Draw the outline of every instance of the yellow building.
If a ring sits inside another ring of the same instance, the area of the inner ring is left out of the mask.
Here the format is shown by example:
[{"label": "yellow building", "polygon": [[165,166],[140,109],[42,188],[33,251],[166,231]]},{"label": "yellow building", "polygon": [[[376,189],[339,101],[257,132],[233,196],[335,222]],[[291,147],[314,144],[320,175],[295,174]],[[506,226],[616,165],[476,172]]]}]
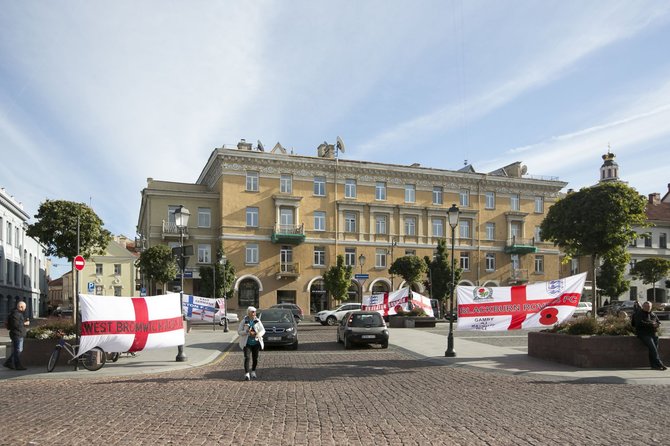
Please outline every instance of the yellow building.
[{"label": "yellow building", "polygon": [[356,273],[369,276],[361,288],[355,280],[349,292],[351,300],[360,300],[361,294],[394,290],[407,285],[389,274],[388,269],[393,260],[403,255],[432,256],[438,240],[444,237],[451,248],[451,231],[446,212],[453,203],[460,208],[460,220],[456,229],[455,258],[463,272],[461,284],[497,286],[559,279],[559,251],[552,244],[540,241],[539,227],[546,213],[566,183],[553,178],[536,178],[525,175],[525,167],[518,162],[489,173],[478,173],[470,166],[454,171],[424,167],[414,164],[409,166],[337,159],[335,146],[324,143],[317,150],[317,156],[293,155],[277,144],[270,153],[241,140],[237,147],[214,149],[195,184],[149,180],[143,192],[137,230],[146,247],[162,244],[179,247],[179,231],[174,222],[174,211],[181,205],[190,210],[191,216],[184,234],[184,244],[194,247],[186,268],[184,292],[199,294],[199,266],[211,266],[218,242],[223,242],[226,257],[236,268],[235,294],[228,307],[234,309],[253,305],[263,308],[279,302],[295,302],[309,314],[332,306],[324,292],[322,276],[341,254]]}]

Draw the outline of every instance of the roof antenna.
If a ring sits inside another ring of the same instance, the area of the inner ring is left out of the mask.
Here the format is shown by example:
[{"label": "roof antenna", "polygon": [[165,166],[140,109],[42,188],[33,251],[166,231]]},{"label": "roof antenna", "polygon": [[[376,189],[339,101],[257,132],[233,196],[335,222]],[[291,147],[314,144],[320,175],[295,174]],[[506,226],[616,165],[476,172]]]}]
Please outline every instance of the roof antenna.
[{"label": "roof antenna", "polygon": [[468,163],[467,159],[465,159],[464,161],[464,165],[465,167]]}]

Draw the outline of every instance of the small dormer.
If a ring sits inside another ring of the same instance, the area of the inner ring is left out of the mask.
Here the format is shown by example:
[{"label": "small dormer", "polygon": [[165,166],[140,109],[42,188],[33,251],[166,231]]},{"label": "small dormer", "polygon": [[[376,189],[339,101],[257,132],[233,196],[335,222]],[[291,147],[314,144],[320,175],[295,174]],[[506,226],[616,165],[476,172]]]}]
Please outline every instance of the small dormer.
[{"label": "small dormer", "polygon": [[244,150],[251,151],[252,149],[252,144],[247,142],[246,141],[245,139],[241,139],[239,143],[237,145],[238,150]]}]

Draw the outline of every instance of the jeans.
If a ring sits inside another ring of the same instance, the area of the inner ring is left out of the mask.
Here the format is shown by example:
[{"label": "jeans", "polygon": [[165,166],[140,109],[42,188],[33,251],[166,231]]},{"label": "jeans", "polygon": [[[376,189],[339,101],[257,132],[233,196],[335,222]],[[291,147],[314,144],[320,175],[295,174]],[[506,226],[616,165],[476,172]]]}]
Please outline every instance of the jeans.
[{"label": "jeans", "polygon": [[16,368],[22,366],[20,360],[20,355],[23,350],[24,338],[22,337],[16,337],[10,336],[12,343],[12,352],[10,356],[6,359],[5,363]]},{"label": "jeans", "polygon": [[651,367],[660,367],[663,365],[660,358],[658,351],[658,336],[644,335],[638,335],[638,337],[645,345],[648,349],[649,353],[649,361]]},{"label": "jeans", "polygon": [[[249,373],[251,371],[255,371],[257,366],[259,353],[260,349],[260,344],[256,343],[258,344],[252,345],[246,345],[243,350],[244,354],[244,365],[245,373]],[[248,366],[251,359],[251,368]]]}]

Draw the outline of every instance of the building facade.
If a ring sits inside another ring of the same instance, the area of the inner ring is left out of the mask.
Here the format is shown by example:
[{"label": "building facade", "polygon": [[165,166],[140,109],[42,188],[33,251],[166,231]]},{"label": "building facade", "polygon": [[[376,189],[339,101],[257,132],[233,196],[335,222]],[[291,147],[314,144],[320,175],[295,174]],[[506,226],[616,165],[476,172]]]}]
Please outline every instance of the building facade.
[{"label": "building facade", "polygon": [[[179,247],[180,234],[174,223],[174,212],[181,204],[192,212],[184,236],[184,244],[194,247],[186,268],[184,292],[197,294],[199,289],[199,266],[210,266],[218,243],[223,242],[226,257],[236,268],[235,295],[228,308],[265,307],[282,302],[293,302],[312,313],[335,305],[323,290],[323,274],[341,255],[354,272],[368,279],[352,282],[349,292],[350,300],[360,300],[362,295],[399,289],[407,284],[389,274],[388,269],[395,259],[404,255],[432,256],[439,239],[445,238],[451,248],[451,232],[446,211],[455,203],[460,209],[459,225],[455,229],[455,259],[463,271],[461,284],[499,286],[557,279],[559,275],[559,251],[553,244],[542,242],[539,227],[546,213],[566,183],[554,179],[525,176],[525,167],[518,162],[489,173],[478,173],[469,165],[458,171],[338,159],[335,146],[324,143],[317,150],[317,157],[289,154],[279,143],[269,153],[242,140],[236,147],[214,149],[195,184],[149,180],[143,192],[137,230],[146,247],[162,244]],[[413,284],[419,291],[426,292],[420,284]]]},{"label": "building facade", "polygon": [[20,299],[27,303],[27,316],[33,318],[47,314],[47,280],[49,264],[42,245],[34,239],[26,235],[30,215],[23,209],[23,205],[6,192],[4,188],[0,190],[0,317],[4,321]]}]

